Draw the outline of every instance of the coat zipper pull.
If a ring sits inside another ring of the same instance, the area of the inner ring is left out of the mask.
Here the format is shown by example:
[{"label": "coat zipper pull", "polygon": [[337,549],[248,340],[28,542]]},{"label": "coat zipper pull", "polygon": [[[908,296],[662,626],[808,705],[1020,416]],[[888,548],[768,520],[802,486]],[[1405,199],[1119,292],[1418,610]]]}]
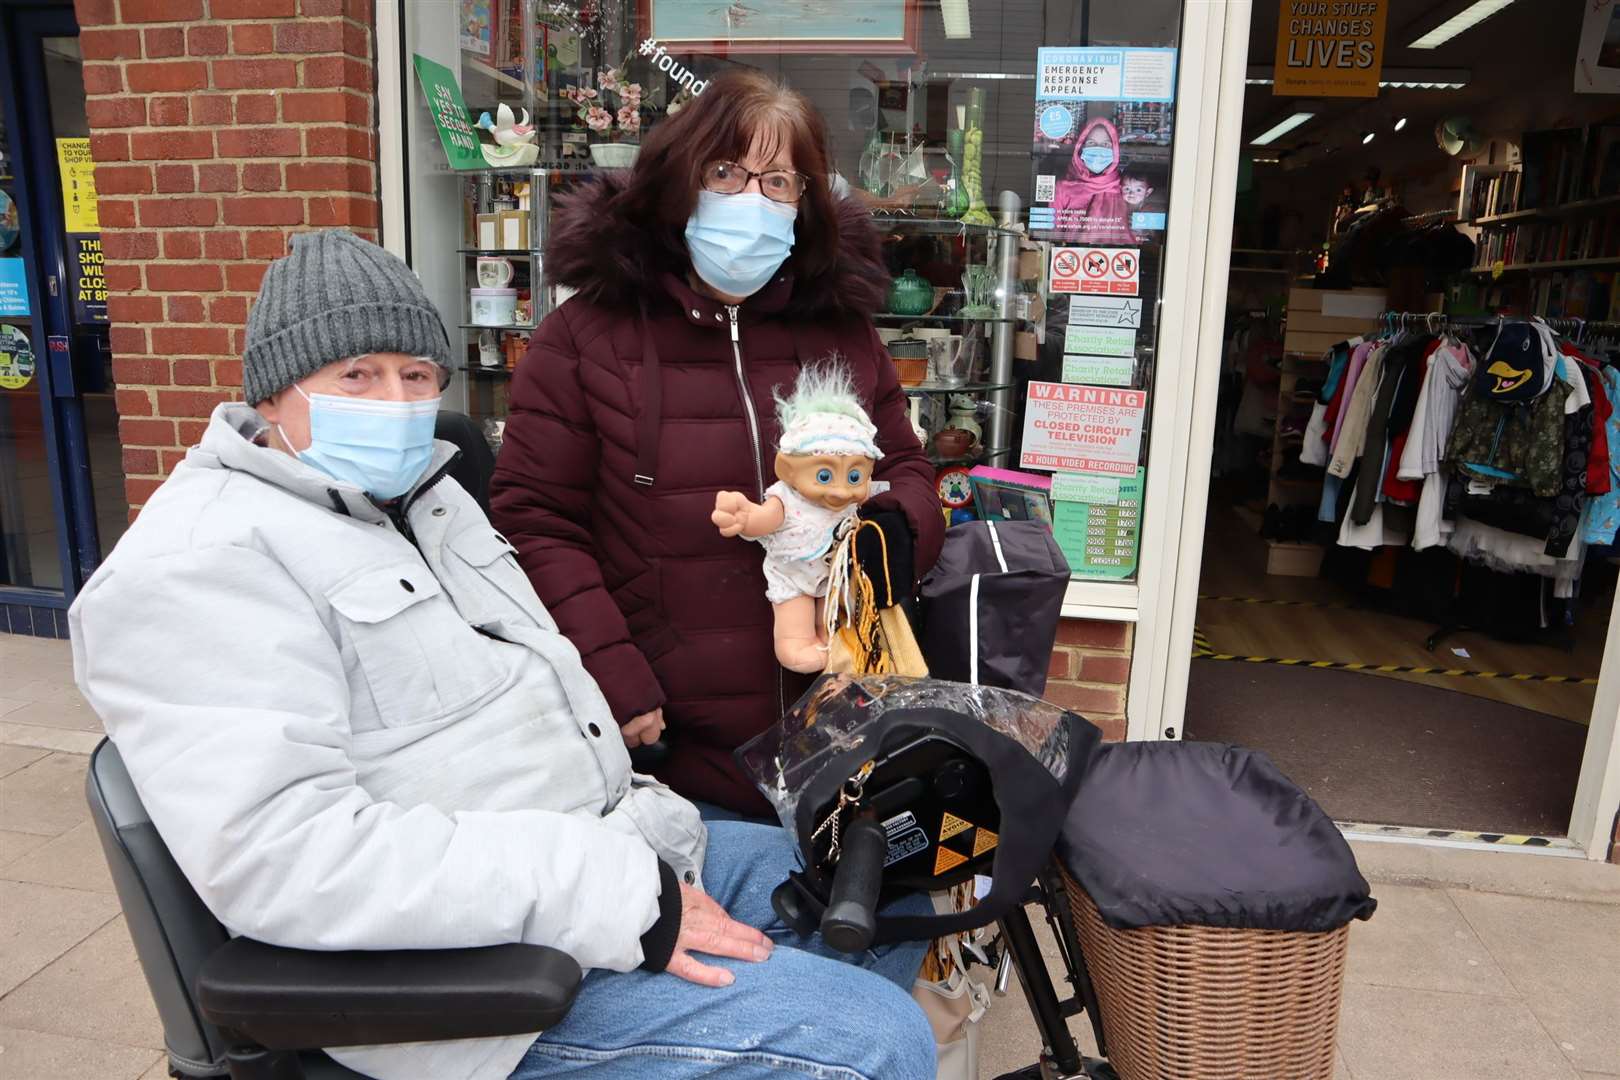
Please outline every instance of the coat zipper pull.
[{"label": "coat zipper pull", "polygon": [[738,315],[738,307],[733,305],[728,305],[727,310],[729,317],[731,341],[735,344],[740,343]]}]

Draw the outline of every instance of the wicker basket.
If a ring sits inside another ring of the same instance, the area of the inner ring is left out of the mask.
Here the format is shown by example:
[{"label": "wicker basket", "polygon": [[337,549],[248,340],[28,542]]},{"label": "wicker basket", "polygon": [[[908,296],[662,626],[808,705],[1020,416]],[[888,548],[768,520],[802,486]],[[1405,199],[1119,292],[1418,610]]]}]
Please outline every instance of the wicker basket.
[{"label": "wicker basket", "polygon": [[1104,923],[1090,897],[1066,873],[1064,878],[1081,946],[1099,998],[1110,1060],[1122,1080],[1332,1080],[1349,928],[1313,933],[1183,926],[1117,930]]}]

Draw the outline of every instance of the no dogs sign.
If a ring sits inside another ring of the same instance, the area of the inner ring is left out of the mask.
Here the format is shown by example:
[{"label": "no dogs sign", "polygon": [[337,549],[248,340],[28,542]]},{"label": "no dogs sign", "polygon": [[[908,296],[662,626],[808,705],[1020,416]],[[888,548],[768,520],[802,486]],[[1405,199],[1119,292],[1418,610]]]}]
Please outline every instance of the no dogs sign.
[{"label": "no dogs sign", "polygon": [[1132,248],[1058,247],[1053,250],[1050,267],[1049,288],[1051,293],[1090,294],[1125,296],[1139,295],[1140,262],[1138,249]]}]

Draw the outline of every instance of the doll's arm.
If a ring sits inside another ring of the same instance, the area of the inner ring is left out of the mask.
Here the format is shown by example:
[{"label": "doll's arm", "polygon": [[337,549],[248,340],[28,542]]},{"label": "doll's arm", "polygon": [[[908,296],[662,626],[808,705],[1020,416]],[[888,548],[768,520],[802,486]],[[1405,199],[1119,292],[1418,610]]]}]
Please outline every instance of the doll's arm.
[{"label": "doll's arm", "polygon": [[741,535],[748,539],[758,539],[774,532],[782,526],[785,518],[785,508],[782,500],[775,496],[768,497],[763,504],[755,504],[739,492],[722,491],[716,494],[716,507],[710,518],[725,538]]}]

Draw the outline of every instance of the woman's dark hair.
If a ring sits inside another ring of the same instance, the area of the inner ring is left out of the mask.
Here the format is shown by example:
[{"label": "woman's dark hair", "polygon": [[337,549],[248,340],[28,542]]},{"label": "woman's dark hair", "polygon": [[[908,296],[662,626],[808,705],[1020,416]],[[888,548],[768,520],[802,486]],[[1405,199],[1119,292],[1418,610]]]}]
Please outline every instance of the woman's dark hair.
[{"label": "woman's dark hair", "polygon": [[787,149],[795,170],[808,178],[798,205],[794,247],[787,265],[799,280],[812,279],[832,271],[839,247],[839,229],[830,188],[825,120],[808,99],[754,68],[733,67],[714,77],[702,93],[686,103],[680,112],[656,125],[644,140],[626,187],[614,197],[615,208],[655,240],[659,261],[672,268],[690,265],[683,232],[697,202],[704,165],[717,160],[742,161],[757,139],[769,157]]}]

